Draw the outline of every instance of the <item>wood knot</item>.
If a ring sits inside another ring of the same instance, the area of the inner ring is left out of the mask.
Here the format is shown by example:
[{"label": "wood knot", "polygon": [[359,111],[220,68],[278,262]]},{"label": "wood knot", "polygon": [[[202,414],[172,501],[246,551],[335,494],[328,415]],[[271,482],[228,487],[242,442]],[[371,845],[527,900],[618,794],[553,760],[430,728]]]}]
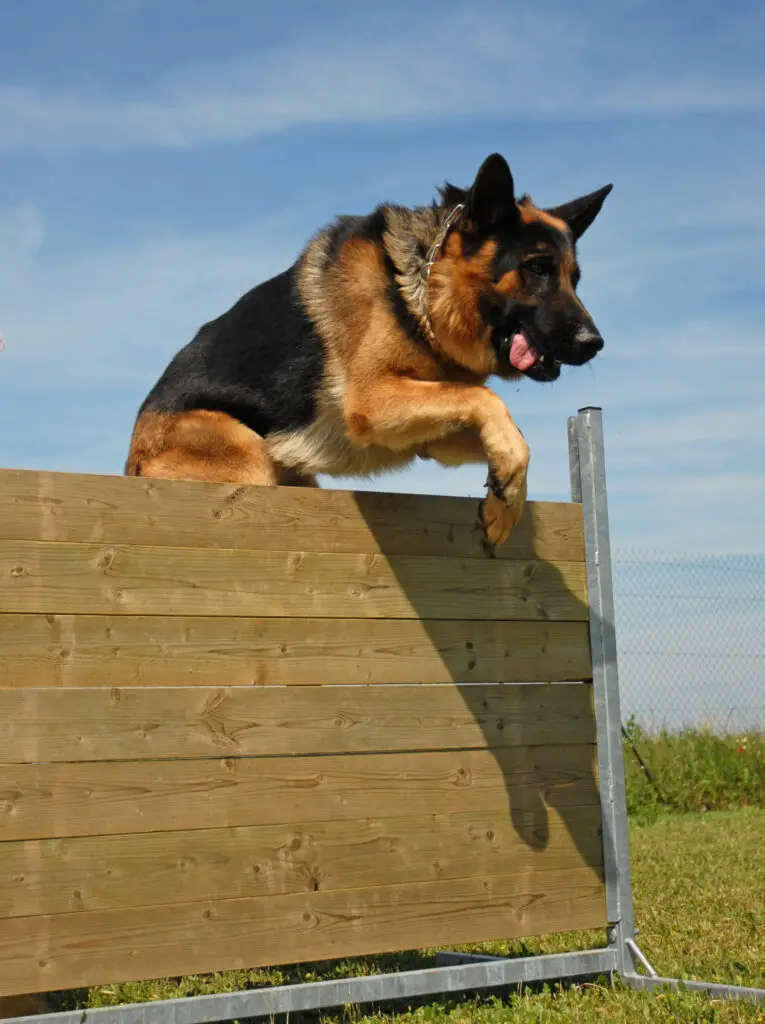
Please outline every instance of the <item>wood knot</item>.
[{"label": "wood knot", "polygon": [[241,497],[247,493],[247,485],[241,485],[234,488],[224,499],[227,505],[231,505],[237,502]]},{"label": "wood knot", "polygon": [[97,562],[97,567],[106,572],[112,568],[116,559],[116,551],[109,549],[102,553]]}]

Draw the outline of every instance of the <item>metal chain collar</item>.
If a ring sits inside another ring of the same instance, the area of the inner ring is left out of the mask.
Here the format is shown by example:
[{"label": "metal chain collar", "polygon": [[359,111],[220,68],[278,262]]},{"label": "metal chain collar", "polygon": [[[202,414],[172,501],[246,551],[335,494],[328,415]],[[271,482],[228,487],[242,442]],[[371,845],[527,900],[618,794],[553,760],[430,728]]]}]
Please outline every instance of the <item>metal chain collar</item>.
[{"label": "metal chain collar", "polygon": [[456,204],[450,211],[445,220],[441,231],[428,251],[426,264],[423,269],[423,273],[426,279],[430,276],[431,269],[437,258],[438,254],[446,239],[448,232],[455,221],[464,208],[464,204]]}]

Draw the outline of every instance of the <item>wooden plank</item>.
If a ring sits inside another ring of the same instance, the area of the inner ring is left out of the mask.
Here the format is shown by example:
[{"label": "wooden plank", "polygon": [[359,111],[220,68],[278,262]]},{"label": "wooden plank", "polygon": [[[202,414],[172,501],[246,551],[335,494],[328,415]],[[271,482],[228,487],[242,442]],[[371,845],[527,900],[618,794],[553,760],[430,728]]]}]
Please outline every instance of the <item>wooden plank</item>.
[{"label": "wooden plank", "polygon": [[499,939],[606,926],[604,890],[600,870],[584,869],[427,882],[408,885],[309,893],[85,913],[8,919],[0,932],[0,994],[91,986],[95,984],[364,955],[404,949]]},{"label": "wooden plank", "polygon": [[405,807],[408,814],[455,813],[471,810],[535,809],[544,815],[546,804],[558,807],[599,803],[594,750],[590,745],[523,748],[489,751],[460,751],[304,757],[242,758],[168,761],[62,763],[0,766],[0,833],[5,840],[146,832],[355,819],[369,816],[370,807],[378,818],[397,817]]},{"label": "wooden plank", "polygon": [[487,682],[548,682],[581,680],[592,677],[588,626],[586,622],[334,619],[159,616],[113,616],[17,614],[0,616],[0,687],[67,686],[83,687],[185,685],[321,684]]},{"label": "wooden plank", "polygon": [[[477,518],[478,499],[454,497],[290,488],[267,488],[4,469],[0,474],[0,537],[6,539],[229,548],[437,555],[484,558]],[[497,556],[504,559],[584,560],[584,548],[581,507],[572,503],[530,502],[523,518]]]},{"label": "wooden plank", "polygon": [[300,616],[342,618],[529,619],[583,621],[587,618],[585,564],[394,556],[389,559],[379,554],[342,554],[113,546],[17,541],[0,542],[1,611],[18,612],[192,615]]},{"label": "wooden plank", "polygon": [[309,687],[207,688],[0,690],[0,763],[43,762],[407,751],[595,743],[595,728],[590,686],[572,684],[538,685],[469,686]]},{"label": "wooden plank", "polygon": [[309,823],[299,826],[281,825],[37,841],[0,843],[0,919],[178,903],[347,889],[466,877],[482,877],[506,873],[525,874],[603,866],[600,807],[565,808],[565,815],[551,808],[542,820],[533,811],[519,812],[513,820],[506,811],[470,811],[459,814]]}]

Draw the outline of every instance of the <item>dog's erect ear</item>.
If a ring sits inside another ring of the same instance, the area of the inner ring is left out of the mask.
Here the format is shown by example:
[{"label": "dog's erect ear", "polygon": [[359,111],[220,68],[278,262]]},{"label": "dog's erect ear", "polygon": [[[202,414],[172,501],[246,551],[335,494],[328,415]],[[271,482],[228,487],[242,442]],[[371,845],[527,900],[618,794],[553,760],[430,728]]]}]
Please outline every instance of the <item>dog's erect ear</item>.
[{"label": "dog's erect ear", "polygon": [[601,189],[545,212],[562,220],[567,223],[575,239],[579,239],[590,226],[600,211],[606,197],[611,191],[614,185],[608,184]]},{"label": "dog's erect ear", "polygon": [[469,217],[479,229],[486,229],[517,220],[518,212],[515,199],[513,177],[506,161],[500,154],[496,153],[487,158],[481,166],[468,195],[467,212]]}]

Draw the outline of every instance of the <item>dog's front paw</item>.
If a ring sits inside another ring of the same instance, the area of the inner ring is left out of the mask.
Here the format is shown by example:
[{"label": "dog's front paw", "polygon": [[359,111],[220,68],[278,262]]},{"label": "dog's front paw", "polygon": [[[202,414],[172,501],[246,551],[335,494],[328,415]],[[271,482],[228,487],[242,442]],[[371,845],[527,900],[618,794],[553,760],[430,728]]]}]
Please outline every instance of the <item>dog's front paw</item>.
[{"label": "dog's front paw", "polygon": [[486,498],[480,503],[479,516],[484,535],[484,549],[489,554],[493,554],[496,547],[505,543],[511,531],[521,518],[525,507],[527,489],[525,468],[515,474],[512,479],[503,485],[491,473],[488,482],[488,492]]}]

